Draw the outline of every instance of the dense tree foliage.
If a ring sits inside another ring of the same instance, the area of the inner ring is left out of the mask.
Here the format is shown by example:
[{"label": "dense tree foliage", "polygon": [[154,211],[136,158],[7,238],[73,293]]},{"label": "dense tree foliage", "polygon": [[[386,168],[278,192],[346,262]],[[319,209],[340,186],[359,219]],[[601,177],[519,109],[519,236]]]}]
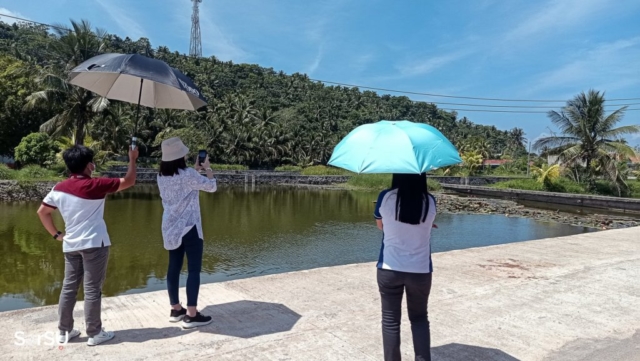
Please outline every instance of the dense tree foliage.
[{"label": "dense tree foliage", "polygon": [[[132,105],[104,99],[64,82],[69,70],[82,61],[102,52],[137,53],[162,60],[179,69],[194,80],[208,100],[209,106],[197,112],[144,109],[138,129],[144,155],[157,155],[161,140],[174,135],[182,136],[194,152],[201,147],[208,149],[214,162],[243,164],[255,167],[271,167],[283,164],[305,165],[326,163],[338,141],[356,126],[384,119],[404,119],[428,123],[438,128],[459,147],[472,142],[468,147],[486,158],[505,154],[520,155],[524,152],[522,130],[502,131],[492,126],[477,125],[465,118],[458,119],[456,113],[442,110],[433,104],[411,101],[408,97],[384,95],[341,86],[327,86],[298,73],[290,75],[256,65],[223,62],[215,58],[195,58],[171,51],[166,47],[153,48],[146,37],[135,41],[109,34],[102,30],[92,29],[89,22],[72,22],[68,31],[24,24],[9,25],[0,23],[0,62],[26,71],[0,72],[0,104],[11,104],[0,109],[0,128],[3,142],[1,152],[9,155],[23,136],[38,128],[54,137],[67,137],[82,144],[86,135],[96,140],[95,146],[108,153],[122,153],[133,130],[134,109]],[[17,86],[23,88],[18,97],[15,93]],[[24,122],[25,126],[12,126]]]}]

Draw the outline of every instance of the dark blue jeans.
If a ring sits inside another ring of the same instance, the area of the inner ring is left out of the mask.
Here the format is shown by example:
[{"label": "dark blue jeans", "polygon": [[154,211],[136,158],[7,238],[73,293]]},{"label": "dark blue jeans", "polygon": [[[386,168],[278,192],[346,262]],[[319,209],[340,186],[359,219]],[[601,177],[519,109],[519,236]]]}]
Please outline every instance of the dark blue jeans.
[{"label": "dark blue jeans", "polygon": [[182,243],[177,249],[169,251],[169,263],[167,275],[167,287],[171,305],[179,304],[179,281],[185,254],[187,255],[188,269],[188,274],[186,286],[187,300],[187,306],[197,306],[197,302],[200,284],[200,275],[202,266],[203,248],[203,240],[199,238],[196,225],[182,238]]},{"label": "dark blue jeans", "polygon": [[377,269],[377,278],[382,304],[382,322],[384,357],[385,361],[401,361],[400,342],[400,333],[401,313],[403,296],[406,292],[408,315],[411,325],[415,355],[415,360],[426,361],[431,361],[430,348],[430,330],[427,311],[428,299],[431,287],[432,279],[432,273],[419,274],[415,273],[408,273],[382,269]]}]

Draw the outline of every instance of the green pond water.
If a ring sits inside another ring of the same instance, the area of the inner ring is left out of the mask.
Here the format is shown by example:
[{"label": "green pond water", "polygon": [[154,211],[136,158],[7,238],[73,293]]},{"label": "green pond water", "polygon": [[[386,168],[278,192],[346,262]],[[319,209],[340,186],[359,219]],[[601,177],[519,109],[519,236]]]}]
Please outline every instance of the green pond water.
[{"label": "green pond water", "polygon": [[[224,188],[213,194],[200,194],[205,240],[202,281],[206,283],[321,267],[375,261],[378,257],[382,235],[375,225],[372,215],[378,193],[297,188],[274,187],[270,188]],[[160,226],[163,211],[156,186],[136,186],[131,190],[110,196],[106,202],[105,217],[112,243],[104,295],[109,296],[165,289],[165,279],[169,253],[163,248]],[[39,202],[0,203],[0,311],[4,311],[57,303],[64,273],[64,262],[60,243],[51,238],[41,225],[36,214]],[[588,232],[588,228],[495,215],[467,215],[442,213],[435,218],[439,228],[432,232],[432,250],[436,252],[492,245]],[[62,226],[61,218],[56,216],[58,226]],[[182,286],[187,279],[183,273]],[[435,261],[434,272],[439,267]]]}]

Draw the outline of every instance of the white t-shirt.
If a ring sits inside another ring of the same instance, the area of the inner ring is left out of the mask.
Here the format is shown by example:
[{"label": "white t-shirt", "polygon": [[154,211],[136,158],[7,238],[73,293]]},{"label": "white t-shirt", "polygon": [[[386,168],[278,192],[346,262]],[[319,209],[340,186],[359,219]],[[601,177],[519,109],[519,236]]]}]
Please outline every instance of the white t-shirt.
[{"label": "white t-shirt", "polygon": [[431,247],[430,238],[432,226],[436,215],[436,203],[432,195],[428,196],[429,206],[425,222],[415,225],[399,222],[396,218],[396,211],[397,189],[382,191],[379,196],[374,215],[376,219],[381,219],[383,223],[383,239],[377,268],[413,273],[431,273],[433,270],[431,258]]},{"label": "white t-shirt", "polygon": [[73,252],[91,248],[104,247],[111,245],[105,221],[103,220],[105,199],[106,195],[117,191],[121,181],[116,178],[93,178],[83,175],[72,175],[70,178],[57,184],[44,199],[42,205],[59,210],[65,223],[65,235],[63,241],[63,252]]}]

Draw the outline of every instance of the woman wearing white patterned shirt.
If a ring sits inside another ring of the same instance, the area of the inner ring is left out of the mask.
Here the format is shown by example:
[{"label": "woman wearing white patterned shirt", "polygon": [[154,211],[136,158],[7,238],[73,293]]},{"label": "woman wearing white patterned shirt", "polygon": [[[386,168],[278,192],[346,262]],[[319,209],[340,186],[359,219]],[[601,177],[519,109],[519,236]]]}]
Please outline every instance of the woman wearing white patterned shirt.
[{"label": "woman wearing white patterned shirt", "polygon": [[[189,151],[179,138],[175,137],[162,141],[162,160],[157,180],[163,207],[162,231],[165,248],[169,251],[169,263],[167,277],[167,287],[171,305],[170,322],[177,322],[182,321],[182,328],[192,328],[209,324],[213,319],[209,316],[205,316],[197,311],[197,301],[199,290],[203,251],[203,235],[199,201],[199,191],[214,192],[218,189],[207,157],[201,165],[196,161],[195,169],[186,167],[186,157]],[[187,299],[187,309],[183,308],[179,301],[179,280],[185,254],[188,262],[188,274],[186,287]],[[207,177],[202,176],[199,172],[203,168],[206,172]]]}]

